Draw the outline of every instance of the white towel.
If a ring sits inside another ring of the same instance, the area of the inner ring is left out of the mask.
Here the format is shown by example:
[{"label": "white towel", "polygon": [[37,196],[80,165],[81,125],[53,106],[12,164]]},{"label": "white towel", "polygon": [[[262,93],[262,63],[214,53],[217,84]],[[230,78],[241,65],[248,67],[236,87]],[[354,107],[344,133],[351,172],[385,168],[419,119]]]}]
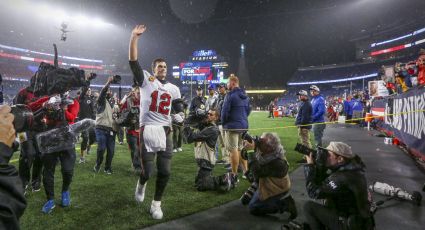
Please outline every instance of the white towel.
[{"label": "white towel", "polygon": [[152,152],[165,151],[166,149],[166,134],[163,126],[159,126],[148,125],[144,126],[143,137],[145,146],[147,150],[147,152]]}]

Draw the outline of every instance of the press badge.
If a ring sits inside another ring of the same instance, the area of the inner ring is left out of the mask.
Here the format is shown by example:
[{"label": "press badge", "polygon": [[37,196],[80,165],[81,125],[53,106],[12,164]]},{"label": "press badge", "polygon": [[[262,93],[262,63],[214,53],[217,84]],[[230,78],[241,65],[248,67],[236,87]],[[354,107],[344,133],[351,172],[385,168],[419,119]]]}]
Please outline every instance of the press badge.
[{"label": "press badge", "polygon": [[110,135],[113,136],[113,131],[110,131]]}]

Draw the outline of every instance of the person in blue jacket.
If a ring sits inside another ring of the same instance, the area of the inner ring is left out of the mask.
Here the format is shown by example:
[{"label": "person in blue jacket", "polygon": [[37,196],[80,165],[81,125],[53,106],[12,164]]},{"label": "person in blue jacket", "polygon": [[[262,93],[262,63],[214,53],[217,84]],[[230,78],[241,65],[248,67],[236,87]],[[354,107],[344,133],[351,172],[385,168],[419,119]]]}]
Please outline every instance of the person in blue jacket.
[{"label": "person in blue jacket", "polygon": [[221,120],[223,127],[225,131],[225,145],[228,150],[230,154],[231,161],[232,175],[237,182],[237,172],[239,165],[241,161],[243,170],[245,173],[247,169],[247,162],[240,157],[240,152],[243,147],[242,133],[248,129],[248,115],[250,114],[250,110],[249,99],[244,90],[239,87],[239,78],[232,74],[229,78],[228,85],[227,84],[229,92],[226,95],[223,104],[221,114]]},{"label": "person in blue jacket", "polygon": [[363,103],[360,96],[359,95],[355,95],[353,100],[352,101],[352,107],[353,115],[353,119],[355,119],[354,123],[360,123],[360,119],[363,118]]},{"label": "person in blue jacket", "polygon": [[344,100],[343,104],[344,106],[343,111],[344,109],[344,113],[346,117],[347,122],[348,121],[351,121],[353,115],[352,104],[352,96],[350,95],[348,95],[346,100]]},{"label": "person in blue jacket", "polygon": [[326,124],[324,124],[325,120],[324,116],[325,116],[326,107],[325,106],[325,101],[324,97],[320,94],[320,89],[315,85],[311,85],[309,89],[312,97],[311,102],[313,110],[312,114],[313,130],[314,138],[317,146],[322,146],[322,139],[324,131],[326,127]]}]

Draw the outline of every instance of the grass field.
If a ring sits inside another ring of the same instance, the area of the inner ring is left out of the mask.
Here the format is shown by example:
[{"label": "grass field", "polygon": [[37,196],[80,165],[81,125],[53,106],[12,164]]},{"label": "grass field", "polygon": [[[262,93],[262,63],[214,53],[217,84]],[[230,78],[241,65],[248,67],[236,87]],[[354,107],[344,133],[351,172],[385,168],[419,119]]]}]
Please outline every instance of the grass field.
[{"label": "grass field", "polygon": [[[147,193],[144,204],[138,205],[134,199],[134,190],[138,177],[132,172],[129,153],[126,145],[117,145],[112,165],[115,174],[109,175],[104,174],[103,170],[97,174],[92,172],[95,159],[96,147],[92,148],[87,164],[80,164],[76,163],[73,181],[71,185],[71,207],[63,208],[58,205],[50,215],[42,214],[40,210],[45,201],[44,187],[40,192],[32,193],[27,197],[28,205],[24,215],[21,219],[21,229],[136,229],[182,217],[232,201],[240,197],[249,185],[246,180],[241,180],[237,188],[227,193],[207,192],[197,192],[194,187],[194,179],[197,169],[194,159],[192,145],[183,145],[184,151],[173,155],[171,177],[162,201],[162,209],[165,217],[160,221],[153,220],[148,213],[153,196],[155,181],[155,177],[151,178],[147,186]],[[290,118],[283,118],[269,119],[266,112],[253,112],[249,118],[251,134],[260,134],[265,131],[270,131],[278,133],[287,152],[287,157],[290,163],[291,172],[296,166],[295,161],[301,159],[300,154],[294,152],[293,149],[297,140],[297,132],[296,128],[279,129],[278,127],[289,126],[293,125],[294,120]],[[60,203],[60,192],[62,181],[59,164],[56,169],[55,186],[56,202]],[[215,171],[216,176],[224,172],[222,165],[217,165]],[[19,154],[15,154],[14,159],[17,166],[16,160]]]}]

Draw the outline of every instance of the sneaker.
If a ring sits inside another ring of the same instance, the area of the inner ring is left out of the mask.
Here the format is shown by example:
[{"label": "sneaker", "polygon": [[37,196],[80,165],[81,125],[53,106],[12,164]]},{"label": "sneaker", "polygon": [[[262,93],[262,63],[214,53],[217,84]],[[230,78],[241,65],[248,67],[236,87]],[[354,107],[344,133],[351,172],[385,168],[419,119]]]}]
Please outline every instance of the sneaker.
[{"label": "sneaker", "polygon": [[229,171],[228,173],[226,173],[222,176],[221,181],[221,185],[222,183],[221,189],[224,191],[228,191],[232,189],[233,187],[232,179],[232,175]]},{"label": "sneaker", "polygon": [[33,183],[32,187],[32,191],[35,192],[37,192],[41,190],[41,186],[40,182],[36,182],[34,183]]},{"label": "sneaker", "polygon": [[224,169],[229,170],[231,170],[231,164],[225,164],[224,167]]},{"label": "sneaker", "polygon": [[247,179],[246,174],[245,176],[245,172],[242,176],[242,179]]},{"label": "sneaker", "polygon": [[140,184],[138,179],[135,192],[135,197],[136,201],[140,203],[144,201],[146,185],[146,183],[143,185]]},{"label": "sneaker", "polygon": [[105,173],[108,175],[111,175],[113,173],[112,169],[105,169],[104,172]]},{"label": "sneaker", "polygon": [[43,206],[41,211],[45,214],[48,214],[52,212],[55,207],[55,205],[54,200],[48,200]]},{"label": "sneaker", "polygon": [[239,182],[238,175],[236,175],[232,173],[230,173],[231,176],[232,188],[236,187]]},{"label": "sneaker", "polygon": [[173,149],[173,153],[176,153],[177,151],[177,149]]},{"label": "sneaker", "polygon": [[163,213],[161,209],[161,201],[157,201],[153,200],[151,206],[150,211],[150,215],[151,213],[152,218],[158,220],[163,218]]},{"label": "sneaker", "polygon": [[97,173],[100,171],[100,166],[99,168],[96,164],[93,168],[93,170],[96,174]]},{"label": "sneaker", "polygon": [[69,207],[71,203],[70,197],[70,193],[69,191],[65,191],[63,192],[62,193],[62,206],[65,207]]},{"label": "sneaker", "polygon": [[179,152],[182,152],[183,151],[182,148],[177,148],[178,153]]},{"label": "sneaker", "polygon": [[85,159],[86,158],[80,158],[79,163],[79,164],[87,162],[85,160]]},{"label": "sneaker", "polygon": [[123,142],[119,142],[119,145],[123,145]]}]

